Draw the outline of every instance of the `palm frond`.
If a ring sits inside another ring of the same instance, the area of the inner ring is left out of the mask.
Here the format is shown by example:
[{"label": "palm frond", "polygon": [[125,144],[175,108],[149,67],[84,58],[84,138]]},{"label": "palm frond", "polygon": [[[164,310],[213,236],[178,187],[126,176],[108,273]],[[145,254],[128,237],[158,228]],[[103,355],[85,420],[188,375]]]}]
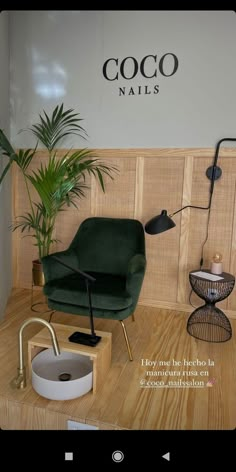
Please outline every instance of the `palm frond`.
[{"label": "palm frond", "polygon": [[53,111],[50,117],[43,109],[43,115],[39,114],[40,122],[33,125],[30,129],[34,135],[38,138],[41,143],[45,145],[49,152],[51,152],[59,142],[68,135],[74,134],[83,138],[87,135],[86,130],[78,123],[83,120],[79,117],[79,113],[72,113],[75,111],[73,109],[63,110],[64,104],[59,105]]},{"label": "palm frond", "polygon": [[[74,151],[69,150],[59,156],[55,148],[66,136],[74,134],[84,138],[87,134],[80,122],[79,113],[75,113],[73,109],[65,110],[63,104],[56,106],[50,116],[45,110],[39,117],[39,122],[32,125],[29,129],[37,139],[37,143],[33,149],[22,149],[15,151],[3,131],[0,129],[0,150],[3,156],[7,156],[9,160],[0,177],[1,182],[14,162],[19,168],[23,175],[30,206],[30,210],[19,216],[11,226],[12,231],[19,229],[24,235],[33,237],[34,245],[38,247],[39,259],[50,252],[51,245],[58,240],[53,237],[53,231],[58,213],[64,211],[71,205],[77,208],[78,201],[86,197],[86,191],[88,187],[88,177],[94,177],[99,183],[101,188],[105,193],[105,177],[114,178],[114,174],[118,172],[117,168],[106,164],[96,157],[95,152],[86,148]],[[49,152],[48,158],[42,160],[37,169],[30,170],[30,165],[37,151],[38,142],[44,144]],[[32,200],[31,191],[36,192],[35,201]]]},{"label": "palm frond", "polygon": [[0,129],[0,150],[2,150],[2,155],[6,156],[10,159],[8,163],[4,169],[0,177],[0,184],[10,168],[14,161],[23,172],[25,172],[28,166],[32,160],[36,152],[37,147],[37,143],[34,149],[29,149],[25,150],[21,149],[17,152],[14,150],[2,129],[1,131]]},{"label": "palm frond", "polygon": [[15,151],[7,138],[3,130],[1,128],[0,130],[0,150],[1,150],[3,155],[7,156],[11,159],[12,157],[15,153]]}]

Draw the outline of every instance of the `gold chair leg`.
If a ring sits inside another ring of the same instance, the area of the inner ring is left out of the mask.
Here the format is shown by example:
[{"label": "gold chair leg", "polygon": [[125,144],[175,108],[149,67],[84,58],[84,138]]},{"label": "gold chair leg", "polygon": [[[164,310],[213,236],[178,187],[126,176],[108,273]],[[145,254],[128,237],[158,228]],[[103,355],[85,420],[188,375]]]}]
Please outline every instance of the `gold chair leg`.
[{"label": "gold chair leg", "polygon": [[123,331],[127,347],[130,360],[131,361],[133,361],[133,358],[130,344],[127,333],[126,328],[124,324],[123,320],[119,320],[123,329]]},{"label": "gold chair leg", "polygon": [[132,315],[132,321],[134,322],[135,321],[134,312]]}]

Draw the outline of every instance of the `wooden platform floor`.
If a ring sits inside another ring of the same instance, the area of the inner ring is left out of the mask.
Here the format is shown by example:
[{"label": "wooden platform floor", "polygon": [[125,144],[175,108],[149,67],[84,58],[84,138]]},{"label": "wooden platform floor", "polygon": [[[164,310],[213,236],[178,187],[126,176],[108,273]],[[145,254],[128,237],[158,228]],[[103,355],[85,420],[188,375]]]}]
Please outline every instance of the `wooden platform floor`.
[{"label": "wooden platform floor", "polygon": [[[130,318],[125,322],[133,350],[134,362],[129,361],[121,327],[118,322],[95,319],[95,329],[112,333],[112,363],[105,382],[95,395],[91,392],[75,400],[61,401],[51,401],[39,396],[32,388],[29,380],[24,390],[12,389],[11,380],[15,377],[18,363],[17,344],[17,333],[24,319],[34,316],[41,316],[48,321],[49,313],[37,315],[30,310],[31,290],[14,289],[8,303],[4,320],[0,324],[0,429],[67,429],[67,420],[69,419],[97,426],[101,429],[156,430],[220,430],[234,429],[236,425],[236,345],[235,340],[236,320],[230,319],[233,331],[232,339],[224,343],[210,343],[198,340],[189,335],[186,330],[188,314],[182,312],[139,306],[135,314],[135,322]],[[88,318],[79,316],[56,313],[52,322],[84,327],[88,327]],[[27,362],[27,340],[43,328],[41,324],[31,324],[24,330],[24,341],[25,359]],[[39,293],[35,300],[44,300]]]}]

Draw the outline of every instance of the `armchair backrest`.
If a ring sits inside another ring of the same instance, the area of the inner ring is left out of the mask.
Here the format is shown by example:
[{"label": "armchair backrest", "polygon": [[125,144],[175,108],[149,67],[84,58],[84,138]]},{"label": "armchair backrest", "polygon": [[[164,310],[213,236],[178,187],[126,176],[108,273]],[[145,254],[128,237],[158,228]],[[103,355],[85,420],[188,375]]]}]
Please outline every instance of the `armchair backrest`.
[{"label": "armchair backrest", "polygon": [[140,221],[134,219],[122,218],[90,217],[83,221],[78,230],[70,246],[77,252],[80,269],[86,271],[125,275],[127,271],[129,260],[136,254],[141,254],[145,255],[145,239],[143,226]]}]

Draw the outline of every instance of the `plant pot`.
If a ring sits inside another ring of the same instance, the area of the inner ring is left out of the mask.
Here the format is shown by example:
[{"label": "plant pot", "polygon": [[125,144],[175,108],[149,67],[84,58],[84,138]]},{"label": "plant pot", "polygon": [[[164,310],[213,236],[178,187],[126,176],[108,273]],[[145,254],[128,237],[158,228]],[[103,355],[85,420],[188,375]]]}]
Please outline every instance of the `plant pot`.
[{"label": "plant pot", "polygon": [[32,262],[33,266],[32,269],[33,285],[36,286],[44,286],[45,282],[43,270],[42,264],[39,260],[35,260],[33,261]]}]

